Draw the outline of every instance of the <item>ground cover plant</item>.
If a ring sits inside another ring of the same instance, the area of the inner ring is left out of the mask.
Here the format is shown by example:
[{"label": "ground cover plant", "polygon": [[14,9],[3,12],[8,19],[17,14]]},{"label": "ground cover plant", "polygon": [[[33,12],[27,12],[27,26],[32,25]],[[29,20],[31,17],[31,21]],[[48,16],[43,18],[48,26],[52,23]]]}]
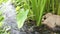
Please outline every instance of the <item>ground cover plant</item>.
[{"label": "ground cover plant", "polygon": [[[15,14],[16,16],[15,16],[16,17],[16,24],[17,24],[17,27],[19,30],[23,29],[25,32],[26,30],[24,30],[25,28],[24,27],[26,27],[29,33],[32,28],[34,32],[34,30],[38,32],[39,31],[40,33],[42,32],[42,33],[45,32],[43,30],[45,30],[45,29],[48,30],[48,29],[46,29],[46,27],[45,28],[42,27],[42,19],[43,19],[43,17],[45,14],[50,13],[54,14],[54,15],[60,15],[60,0],[0,0],[0,25],[1,25],[1,27],[3,27],[3,23],[5,18],[4,19],[3,10],[5,11],[6,9],[4,10],[4,8],[1,10],[1,7],[2,7],[1,5],[3,5],[4,4],[4,5],[7,4],[6,6],[9,6],[8,1],[11,1],[12,4],[11,4],[14,8],[13,10],[15,10],[16,11],[16,14]],[[4,30],[4,28],[2,28],[2,29],[0,28],[1,30],[0,31],[1,33],[6,33],[9,34],[9,32],[8,33]],[[10,15],[14,14],[14,13],[11,13],[9,14]],[[51,33],[55,34],[51,31]],[[40,31],[39,29],[41,29],[41,32]],[[11,20],[14,21],[14,20],[12,20],[12,19],[10,20],[11,21]],[[4,30],[3,32],[1,30]],[[9,7],[7,7],[8,9]],[[6,12],[4,12],[5,14]],[[8,14],[8,11],[7,14]],[[13,11],[11,10],[13,12]],[[5,4],[4,3],[5,3]],[[5,7],[6,8],[6,7]],[[9,10],[9,9],[8,10]],[[6,16],[6,15],[5,15]],[[12,18],[12,17],[11,18]],[[9,19],[9,18],[8,19]],[[13,25],[14,26],[14,25]],[[38,31],[37,31],[38,30]]]}]

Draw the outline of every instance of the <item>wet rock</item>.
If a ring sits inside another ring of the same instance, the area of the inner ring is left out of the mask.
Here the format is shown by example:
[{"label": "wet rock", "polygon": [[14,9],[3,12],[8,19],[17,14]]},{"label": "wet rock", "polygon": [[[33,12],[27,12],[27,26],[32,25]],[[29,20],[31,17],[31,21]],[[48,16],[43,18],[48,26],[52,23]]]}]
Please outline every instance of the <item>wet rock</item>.
[{"label": "wet rock", "polygon": [[10,34],[19,34],[21,33],[17,30],[11,29]]},{"label": "wet rock", "polygon": [[28,34],[25,32],[19,32],[19,34]]},{"label": "wet rock", "polygon": [[41,34],[39,32],[35,32],[35,34]]}]

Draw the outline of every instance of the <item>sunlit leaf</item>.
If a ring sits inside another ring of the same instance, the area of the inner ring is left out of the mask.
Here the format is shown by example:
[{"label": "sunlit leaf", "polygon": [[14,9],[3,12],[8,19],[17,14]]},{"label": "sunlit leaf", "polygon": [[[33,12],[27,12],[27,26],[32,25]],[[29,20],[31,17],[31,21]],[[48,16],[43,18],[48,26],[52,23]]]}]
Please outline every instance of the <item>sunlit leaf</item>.
[{"label": "sunlit leaf", "polygon": [[24,9],[20,10],[20,12],[17,16],[17,20],[18,28],[21,28],[22,27],[24,23],[27,18],[27,17],[29,10],[24,11]]}]

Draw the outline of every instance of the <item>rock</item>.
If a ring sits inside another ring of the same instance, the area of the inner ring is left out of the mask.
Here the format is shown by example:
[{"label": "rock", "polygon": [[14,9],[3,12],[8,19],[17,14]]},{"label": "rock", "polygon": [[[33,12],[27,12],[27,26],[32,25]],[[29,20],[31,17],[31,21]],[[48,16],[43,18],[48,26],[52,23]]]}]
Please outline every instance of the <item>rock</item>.
[{"label": "rock", "polygon": [[18,30],[11,29],[10,34],[20,34],[20,31]]},{"label": "rock", "polygon": [[25,32],[21,32],[18,34],[28,34]]},{"label": "rock", "polygon": [[[56,30],[58,30],[58,27],[55,26],[59,26],[60,29],[60,16],[59,15],[55,15],[50,13],[46,13],[48,14],[44,15],[43,19],[45,20],[43,20],[42,24],[46,25],[47,27],[55,31]],[[46,19],[44,19],[44,18],[45,18]]]},{"label": "rock", "polygon": [[35,32],[35,34],[41,34],[39,32]]}]

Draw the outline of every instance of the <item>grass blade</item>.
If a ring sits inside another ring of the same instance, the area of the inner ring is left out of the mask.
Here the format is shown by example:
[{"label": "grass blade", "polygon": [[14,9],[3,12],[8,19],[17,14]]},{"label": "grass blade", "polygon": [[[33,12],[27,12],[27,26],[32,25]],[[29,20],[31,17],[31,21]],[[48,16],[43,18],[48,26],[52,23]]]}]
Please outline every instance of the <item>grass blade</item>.
[{"label": "grass blade", "polygon": [[46,0],[41,0],[40,9],[40,13],[38,18],[39,18],[37,22],[37,26],[41,25],[42,16],[43,14],[43,10],[45,6]]}]

